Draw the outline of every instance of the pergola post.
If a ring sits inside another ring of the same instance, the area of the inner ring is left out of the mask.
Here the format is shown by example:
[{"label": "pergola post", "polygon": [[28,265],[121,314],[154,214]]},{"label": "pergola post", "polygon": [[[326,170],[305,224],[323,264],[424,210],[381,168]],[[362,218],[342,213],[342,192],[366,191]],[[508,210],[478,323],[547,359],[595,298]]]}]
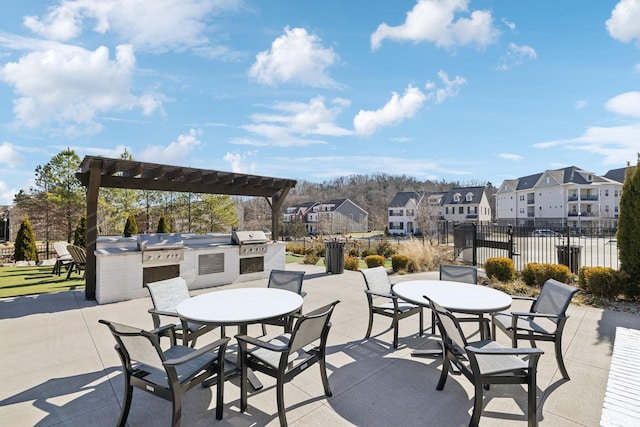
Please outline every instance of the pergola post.
[{"label": "pergola post", "polygon": [[85,299],[95,299],[96,287],[96,259],[95,252],[97,245],[98,232],[97,223],[97,211],[99,191],[101,181],[102,167],[102,161],[99,159],[92,159],[90,163],[89,172],[89,181],[86,192],[87,202],[87,245],[86,250],[87,262],[85,274]]}]

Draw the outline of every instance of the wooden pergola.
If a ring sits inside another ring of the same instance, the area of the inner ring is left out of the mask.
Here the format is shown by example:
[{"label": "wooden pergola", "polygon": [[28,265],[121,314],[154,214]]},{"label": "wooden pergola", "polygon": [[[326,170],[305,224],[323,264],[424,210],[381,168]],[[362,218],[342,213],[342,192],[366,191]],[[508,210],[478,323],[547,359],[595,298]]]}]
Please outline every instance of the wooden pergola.
[{"label": "wooden pergola", "polygon": [[279,233],[279,218],[278,213],[290,189],[296,186],[296,180],[192,168],[92,156],[86,156],[81,163],[80,172],[76,173],[76,177],[86,189],[87,207],[87,259],[85,297],[89,299],[95,299],[96,283],[96,261],[95,252],[98,235],[97,222],[97,211],[99,191],[100,187],[113,188],[215,194],[235,195],[264,197],[271,208],[272,238],[276,240]]}]

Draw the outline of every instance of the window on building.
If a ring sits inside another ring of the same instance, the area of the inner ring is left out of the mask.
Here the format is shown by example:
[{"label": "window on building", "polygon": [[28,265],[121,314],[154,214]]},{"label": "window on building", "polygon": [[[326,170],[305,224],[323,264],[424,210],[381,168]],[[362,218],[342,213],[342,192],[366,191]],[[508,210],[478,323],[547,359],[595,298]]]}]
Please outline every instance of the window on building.
[{"label": "window on building", "polygon": [[350,214],[349,216],[350,220],[351,220],[355,219],[353,218],[353,214]]},{"label": "window on building", "polygon": [[458,212],[460,214],[464,214],[464,207],[462,206],[460,206]]},{"label": "window on building", "polygon": [[614,197],[619,197],[619,190],[614,190]]},{"label": "window on building", "polygon": [[519,198],[520,201],[524,201],[525,200],[525,196],[524,195],[520,195]]},{"label": "window on building", "polygon": [[604,192],[605,197],[608,197],[609,195],[609,190],[607,189],[605,189]]},{"label": "window on building", "polygon": [[478,208],[476,205],[474,208],[474,214],[478,214]]},{"label": "window on building", "polygon": [[363,214],[360,214],[359,217],[360,221],[364,220],[363,219]]},{"label": "window on building", "polygon": [[459,202],[460,200],[461,195],[459,193],[455,193],[457,194],[454,194],[453,199],[454,202]]},{"label": "window on building", "polygon": [[604,210],[607,214],[609,211],[609,205],[605,205],[604,208]]},{"label": "window on building", "polygon": [[469,202],[473,200],[473,195],[472,193],[468,193],[466,196],[466,201]]},{"label": "window on building", "polygon": [[449,213],[449,207],[445,207],[445,214],[448,215]]}]

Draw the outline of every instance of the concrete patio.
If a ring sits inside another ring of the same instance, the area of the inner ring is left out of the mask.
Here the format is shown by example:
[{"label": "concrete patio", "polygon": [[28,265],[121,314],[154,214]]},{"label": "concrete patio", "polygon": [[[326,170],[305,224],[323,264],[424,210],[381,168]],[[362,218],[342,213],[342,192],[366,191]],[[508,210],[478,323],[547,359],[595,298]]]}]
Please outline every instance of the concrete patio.
[{"label": "concrete patio", "polygon": [[[436,391],[435,387],[440,374],[441,358],[413,358],[411,350],[433,346],[433,337],[418,335],[418,320],[410,318],[400,321],[400,348],[394,351],[390,346],[392,338],[388,319],[374,319],[374,338],[363,340],[368,317],[363,278],[360,273],[350,271],[337,275],[326,275],[323,268],[289,263],[286,268],[306,271],[304,286],[306,293],[303,312],[337,299],[342,300],[333,314],[327,359],[333,398],[324,397],[317,366],[312,367],[284,387],[288,422],[293,426],[467,426],[472,408],[473,387],[462,375],[450,377],[443,391]],[[0,333],[2,337],[0,356],[0,426],[114,426],[118,419],[123,386],[119,360],[113,348],[115,342],[106,327],[97,322],[101,318],[150,329],[153,321],[146,310],[152,306],[149,298],[104,305],[85,300],[83,290],[0,300]],[[538,368],[539,408],[538,418],[541,426],[599,426],[600,422],[616,327],[640,329],[640,316],[572,305],[565,333],[565,361],[572,380],[563,381],[556,366],[552,344],[540,343],[544,352]],[[183,407],[182,426],[253,426],[278,425],[274,381],[258,374],[265,386],[262,390],[250,393],[247,413],[240,413],[238,377],[225,383],[224,420],[215,421],[215,389],[197,387],[187,393]],[[495,385],[486,394],[481,426],[526,426],[526,390],[519,385]],[[129,426],[159,426],[170,425],[171,403],[136,390],[128,422]],[[393,282],[421,278],[434,278],[434,272],[392,277]],[[266,279],[221,287],[267,286]],[[249,326],[249,334],[260,335],[260,326]],[[425,326],[429,329],[431,316],[425,309]],[[508,345],[506,337],[499,333],[498,340]],[[208,288],[193,293],[216,291]]]}]

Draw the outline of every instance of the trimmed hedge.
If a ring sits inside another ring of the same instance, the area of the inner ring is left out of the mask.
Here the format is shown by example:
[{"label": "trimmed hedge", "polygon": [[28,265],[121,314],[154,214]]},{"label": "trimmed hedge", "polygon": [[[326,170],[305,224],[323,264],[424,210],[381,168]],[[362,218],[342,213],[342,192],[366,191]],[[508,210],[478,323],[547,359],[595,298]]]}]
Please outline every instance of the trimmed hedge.
[{"label": "trimmed hedge", "polygon": [[309,264],[314,265],[318,263],[320,259],[321,258],[317,255],[313,253],[309,253],[305,255],[303,262],[305,264]]},{"label": "trimmed hedge", "polygon": [[628,277],[626,273],[606,267],[581,267],[578,274],[578,286],[585,291],[590,293],[595,296],[609,298],[614,298],[621,294],[626,292]]},{"label": "trimmed hedge", "polygon": [[395,254],[391,256],[392,268],[393,272],[396,273],[395,272],[407,270],[408,262],[409,264],[409,259],[407,256],[399,254]]},{"label": "trimmed hedge", "polygon": [[521,276],[524,282],[529,286],[534,286],[540,288],[549,279],[554,279],[567,284],[572,276],[572,274],[568,266],[556,264],[536,263],[528,263],[521,272]]},{"label": "trimmed hedge", "polygon": [[370,255],[365,258],[365,262],[369,268],[372,268],[380,266],[384,266],[385,259],[383,256],[377,255]]},{"label": "trimmed hedge", "polygon": [[486,260],[484,266],[487,277],[496,279],[502,282],[508,282],[514,280],[517,274],[514,263],[510,258],[502,257],[493,257]]},{"label": "trimmed hedge", "polygon": [[346,270],[357,271],[359,268],[359,258],[355,256],[346,256],[344,260],[344,267]]}]

